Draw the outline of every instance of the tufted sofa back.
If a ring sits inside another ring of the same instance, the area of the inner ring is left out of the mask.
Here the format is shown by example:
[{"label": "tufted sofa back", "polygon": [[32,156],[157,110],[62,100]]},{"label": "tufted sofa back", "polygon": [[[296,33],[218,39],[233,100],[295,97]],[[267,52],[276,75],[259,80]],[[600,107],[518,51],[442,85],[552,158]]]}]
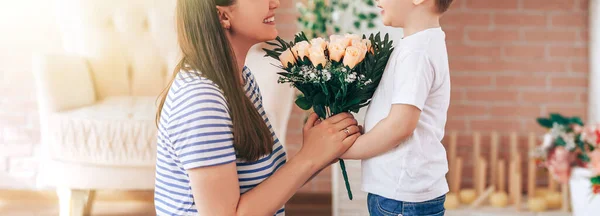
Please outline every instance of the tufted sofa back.
[{"label": "tufted sofa back", "polygon": [[176,41],[176,33],[174,16],[176,0],[58,0],[57,11],[65,48],[68,52],[84,57],[87,61],[90,68],[97,98],[102,99],[113,96],[157,96],[167,83],[178,58],[179,53]]}]

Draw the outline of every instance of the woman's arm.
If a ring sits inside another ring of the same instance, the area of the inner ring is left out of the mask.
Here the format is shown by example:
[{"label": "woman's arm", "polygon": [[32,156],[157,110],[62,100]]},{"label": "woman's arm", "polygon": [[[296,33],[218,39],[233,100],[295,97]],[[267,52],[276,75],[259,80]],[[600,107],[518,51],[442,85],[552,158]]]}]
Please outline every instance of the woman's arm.
[{"label": "woman's arm", "polygon": [[[358,137],[358,128],[356,122],[350,114],[342,114],[331,118],[312,128],[317,118],[313,113],[305,125],[303,146],[299,153],[266,180],[251,190],[240,196],[240,191],[235,162],[222,165],[189,169],[188,172],[196,206],[200,215],[225,215],[229,216],[242,215],[260,216],[265,215],[274,215],[295,193],[301,187],[317,172],[334,159],[338,157],[350,147]],[[342,131],[347,127],[353,135],[349,136]]]},{"label": "woman's arm", "polygon": [[317,166],[307,161],[299,161],[295,156],[270,177],[255,188],[240,196],[240,191],[235,162],[223,165],[193,169],[188,171],[190,178],[194,198],[199,215],[222,215],[226,216],[249,215],[253,216],[262,215],[274,215],[317,170]]}]

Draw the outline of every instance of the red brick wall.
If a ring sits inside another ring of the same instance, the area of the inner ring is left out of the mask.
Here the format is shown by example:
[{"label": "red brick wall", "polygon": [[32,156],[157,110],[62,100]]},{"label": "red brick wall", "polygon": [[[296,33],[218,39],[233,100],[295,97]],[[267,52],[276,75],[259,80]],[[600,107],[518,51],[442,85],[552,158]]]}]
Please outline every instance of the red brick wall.
[{"label": "red brick wall", "polygon": [[[487,154],[486,146],[489,142],[489,131],[498,131],[502,133],[502,153],[506,154],[508,150],[508,133],[514,131],[519,132],[522,157],[526,157],[527,133],[531,131],[539,133],[544,132],[536,125],[535,118],[553,112],[558,112],[568,115],[579,115],[585,119],[587,110],[588,46],[588,0],[456,0],[451,9],[443,18],[442,25],[447,34],[448,49],[450,60],[452,87],[452,100],[448,116],[447,131],[460,131],[459,142],[459,155],[466,159],[464,171],[465,185],[470,185],[471,167],[470,155],[472,139],[469,135],[474,131],[483,131],[483,153]],[[300,148],[303,113],[297,109],[293,109],[287,138],[288,148],[292,155]],[[330,192],[330,172],[324,172],[311,183],[303,188],[303,192]],[[282,5],[291,6],[290,0],[282,0]],[[285,34],[289,35],[290,28],[286,27]],[[293,21],[288,14],[285,20]]]}]

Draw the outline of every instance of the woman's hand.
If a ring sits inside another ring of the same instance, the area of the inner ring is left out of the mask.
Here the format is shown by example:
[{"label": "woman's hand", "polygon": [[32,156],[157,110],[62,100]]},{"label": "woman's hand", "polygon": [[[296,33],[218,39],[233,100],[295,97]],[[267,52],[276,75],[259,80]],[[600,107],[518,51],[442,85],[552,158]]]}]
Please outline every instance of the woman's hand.
[{"label": "woman's hand", "polygon": [[310,160],[320,169],[324,167],[341,156],[356,140],[360,135],[360,130],[354,117],[348,113],[344,113],[333,116],[317,124],[318,116],[313,113],[308,119],[303,130],[303,145],[297,156],[306,160]]}]

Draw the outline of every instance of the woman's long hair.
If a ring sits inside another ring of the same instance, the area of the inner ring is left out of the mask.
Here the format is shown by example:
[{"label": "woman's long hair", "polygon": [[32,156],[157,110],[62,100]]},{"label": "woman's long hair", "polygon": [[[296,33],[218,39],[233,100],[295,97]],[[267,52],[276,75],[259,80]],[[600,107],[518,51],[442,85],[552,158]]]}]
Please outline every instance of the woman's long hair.
[{"label": "woman's long hair", "polygon": [[178,41],[182,54],[182,58],[174,70],[172,79],[169,85],[161,94],[159,98],[160,102],[156,118],[157,126],[160,121],[160,116],[169,90],[178,72],[184,67],[189,66],[195,71],[200,71],[202,76],[211,80],[221,88],[228,103],[229,111],[233,124],[234,147],[238,157],[248,161],[255,161],[263,156],[271,153],[274,141],[269,129],[251,101],[246,95],[241,83],[241,79],[234,52],[219,18],[216,6],[229,6],[235,3],[235,0],[177,0],[176,15]]}]

